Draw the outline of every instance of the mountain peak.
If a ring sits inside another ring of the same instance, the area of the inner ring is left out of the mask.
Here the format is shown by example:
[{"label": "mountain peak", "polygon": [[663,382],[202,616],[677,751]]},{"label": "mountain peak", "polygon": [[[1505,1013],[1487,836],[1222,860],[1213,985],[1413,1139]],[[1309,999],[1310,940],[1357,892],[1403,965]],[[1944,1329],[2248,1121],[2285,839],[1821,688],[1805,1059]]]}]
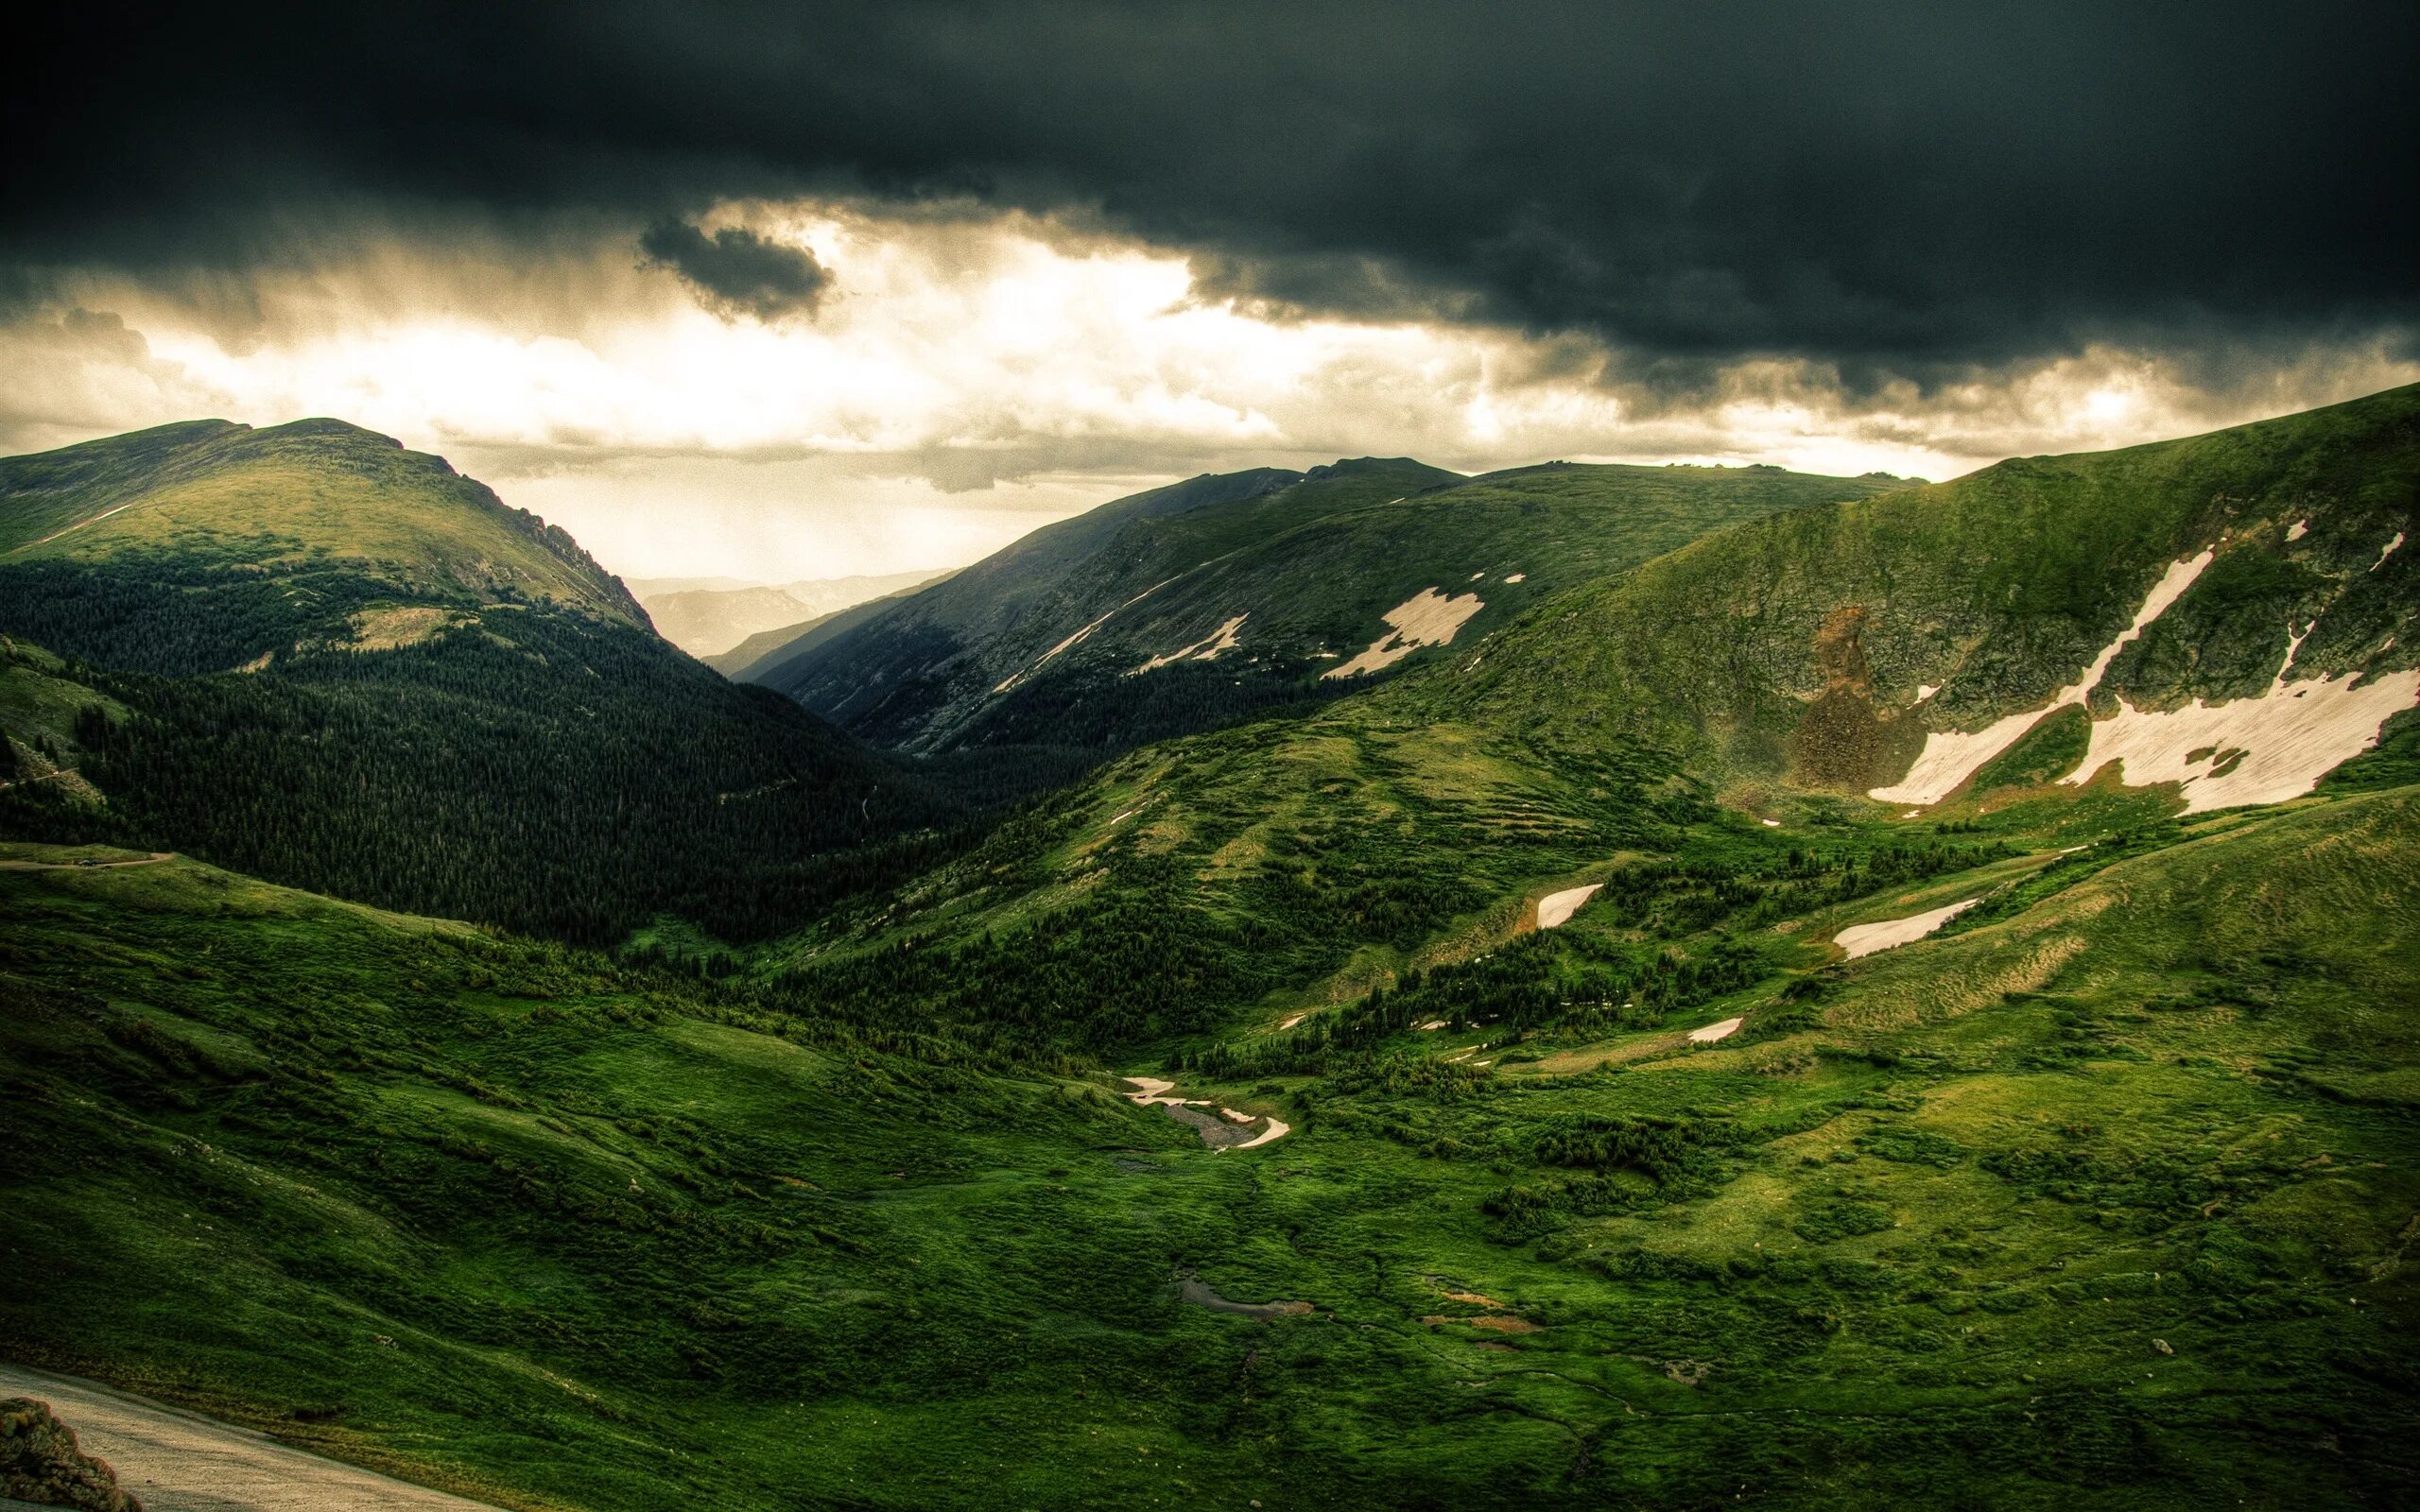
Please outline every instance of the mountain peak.
[{"label": "mountain peak", "polygon": [[263,438],[323,438],[345,440],[362,440],[403,451],[403,444],[399,439],[346,421],[331,417],[308,417],[258,430],[256,434]]},{"label": "mountain peak", "polygon": [[335,418],[316,417],[259,429],[220,420],[182,422],[30,455],[0,458],[0,558],[101,559],[130,552],[170,551],[212,566],[283,567],[319,559],[354,563],[407,597],[511,596],[560,602],[633,623],[644,618],[634,600],[563,532],[503,502],[486,486],[459,474],[443,457],[409,450],[395,438]]},{"label": "mountain peak", "polygon": [[1362,456],[1356,458],[1340,458],[1331,463],[1315,466],[1301,475],[1306,479],[1312,479],[1409,470],[1442,472],[1411,457],[1390,457]]}]

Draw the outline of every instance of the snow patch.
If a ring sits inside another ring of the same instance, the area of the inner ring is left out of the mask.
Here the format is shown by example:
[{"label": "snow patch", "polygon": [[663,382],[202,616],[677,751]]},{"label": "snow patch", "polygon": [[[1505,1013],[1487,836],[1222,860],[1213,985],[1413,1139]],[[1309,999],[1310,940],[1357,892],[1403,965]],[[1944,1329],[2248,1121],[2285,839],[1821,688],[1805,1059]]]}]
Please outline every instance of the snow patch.
[{"label": "snow patch", "polygon": [[1514,573],[1508,576],[1504,580],[1506,584],[1517,584],[1526,580],[1526,573]]},{"label": "snow patch", "polygon": [[1229,619],[1209,636],[1168,654],[1153,657],[1128,674],[1132,677],[1184,660],[1214,661],[1224,651],[1236,648],[1238,644],[1237,632],[1249,617],[1249,612]]},{"label": "snow patch", "polygon": [[1145,1107],[1159,1105],[1190,1106],[1207,1106],[1206,1100],[1191,1100],[1170,1095],[1175,1084],[1171,1081],[1149,1077],[1131,1076],[1124,1079],[1135,1085],[1140,1091],[1124,1094],[1138,1106]]},{"label": "snow patch", "polygon": [[1735,1017],[1690,1031],[1687,1038],[1691,1043],[1711,1043],[1720,1041],[1737,1032],[1744,1023],[1744,1017]]},{"label": "snow patch", "polygon": [[1159,1105],[1190,1106],[1208,1106],[1207,1100],[1188,1099],[1171,1095],[1175,1085],[1172,1081],[1146,1076],[1130,1076],[1122,1078],[1141,1090],[1122,1094],[1141,1108]]},{"label": "snow patch", "polygon": [[1838,932],[1833,942],[1841,947],[1850,960],[1915,941],[1936,931],[1952,918],[1976,905],[1980,899],[1970,899],[1906,918],[1855,926]]},{"label": "snow patch", "polygon": [[2296,522],[2289,527],[2285,538],[2288,542],[2298,541],[2308,534],[2308,524],[2307,518]]},{"label": "snow patch", "polygon": [[1939,692],[1939,685],[1919,684],[1916,702],[1920,703],[1927,701]]},{"label": "snow patch", "polygon": [[1944,799],[2048,713],[2087,698],[2118,654],[2187,590],[2216,557],[2213,549],[2205,549],[2194,557],[2171,563],[2147,596],[2129,627],[2102,649],[2075,682],[2060,690],[2045,707],[2006,716],[1976,731],[1931,731],[1908,775],[1898,783],[1869,790],[1869,796],[1880,801],[1932,805]]},{"label": "snow patch", "polygon": [[2289,642],[2286,657],[2269,691],[2273,694],[2282,687],[2299,656],[2299,648],[2316,627],[2317,622],[2316,619],[2300,633],[2293,632],[2290,620],[2287,627]]},{"label": "snow patch", "polygon": [[1563,890],[1547,895],[1538,903],[1537,925],[1541,930],[1558,927],[1567,921],[1579,908],[1601,889],[1602,884],[1595,884]]},{"label": "snow patch", "polygon": [[1322,680],[1350,677],[1382,669],[1423,646],[1451,643],[1461,627],[1485,606],[1475,593],[1450,598],[1431,587],[1387,612],[1382,618],[1392,629],[1353,659],[1322,674]]},{"label": "snow patch", "polygon": [[2082,783],[2112,762],[2120,762],[2123,780],[2131,786],[2180,782],[2187,813],[2280,801],[2308,793],[2326,772],[2374,745],[2386,720],[2420,700],[2420,669],[2382,674],[2362,684],[2359,673],[2289,684],[2282,674],[2262,696],[2211,706],[2199,700],[2174,712],[2146,712],[2122,704],[2118,715],[2093,724],[2087,754],[2067,783]]},{"label": "snow patch", "polygon": [[2404,544],[2406,539],[2404,531],[2397,531],[2385,546],[2377,560],[2369,570],[2373,574],[2385,563],[2390,557]]},{"label": "snow patch", "polygon": [[[1264,1145],[1288,1135],[1291,1125],[1270,1115],[1266,1122],[1268,1125],[1262,1133],[1248,1141],[1231,1147],[1235,1149],[1248,1149]],[[1215,1148],[1213,1153],[1219,1153]]]},{"label": "snow patch", "polygon": [[[1174,1085],[1171,1081],[1147,1076],[1125,1076],[1124,1081],[1140,1090],[1121,1094],[1140,1107],[1169,1105],[1181,1108],[1215,1107],[1208,1099],[1187,1099],[1172,1095]],[[1290,1132],[1290,1125],[1271,1116],[1267,1119],[1267,1127],[1253,1139],[1229,1146],[1212,1145],[1212,1153],[1218,1153],[1223,1148],[1246,1149],[1263,1145],[1284,1137]],[[1232,1123],[1249,1125],[1255,1115],[1219,1107],[1219,1112]],[[1205,1130],[1202,1141],[1209,1143],[1209,1135]]]},{"label": "snow patch", "polygon": [[1023,671],[1012,674],[993,689],[994,695],[1010,691],[1037,673],[1044,665],[1087,638],[1111,617],[1176,579],[1171,577],[1154,585],[1117,606],[1079,629],[1050,648]]},{"label": "snow patch", "polygon": [[1115,613],[1114,610],[1095,619],[1052,646],[1026,669],[1012,674],[994,687],[994,694],[1005,693],[1028,679],[1053,659],[1086,639]]},{"label": "snow patch", "polygon": [[1777,828],[1781,827],[1781,821],[1770,818],[1765,818],[1760,821],[1763,826],[1770,828]]}]

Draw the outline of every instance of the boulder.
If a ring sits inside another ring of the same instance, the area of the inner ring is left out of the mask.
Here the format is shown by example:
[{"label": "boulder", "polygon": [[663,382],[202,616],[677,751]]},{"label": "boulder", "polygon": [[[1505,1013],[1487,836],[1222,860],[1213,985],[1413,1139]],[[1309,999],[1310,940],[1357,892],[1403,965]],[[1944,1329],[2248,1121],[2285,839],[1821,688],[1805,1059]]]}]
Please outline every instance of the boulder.
[{"label": "boulder", "polygon": [[142,1512],[140,1501],[118,1488],[114,1473],[107,1462],[81,1452],[74,1431],[61,1422],[44,1401],[22,1397],[0,1400],[0,1497],[46,1505],[75,1508],[86,1512]]}]

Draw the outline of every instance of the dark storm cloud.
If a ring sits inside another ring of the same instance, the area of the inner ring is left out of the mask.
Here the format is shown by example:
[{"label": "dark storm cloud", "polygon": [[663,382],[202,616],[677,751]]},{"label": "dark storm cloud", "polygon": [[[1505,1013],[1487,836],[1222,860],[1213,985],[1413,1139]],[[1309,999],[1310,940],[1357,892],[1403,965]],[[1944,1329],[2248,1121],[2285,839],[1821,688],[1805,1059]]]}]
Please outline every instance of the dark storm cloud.
[{"label": "dark storm cloud", "polygon": [[[284,257],[304,231],[464,217],[541,237],[568,222],[639,230],[732,197],[812,192],[1070,208],[1194,253],[1204,289],[1275,308],[1489,320],[1603,335],[1651,377],[1749,352],[1806,353],[1856,374],[1925,373],[2069,350],[2088,339],[2291,342],[2318,331],[2413,329],[2419,8],[2370,0],[2188,4],[1610,4],[1234,3],[1213,7],[1043,3],[807,5],[259,7],[245,16],[193,6],[155,16],[85,7],[21,52],[7,110],[13,150],[0,258],[23,264],[243,265]],[[690,244],[683,273],[731,260]]]},{"label": "dark storm cloud", "polygon": [[653,222],[639,237],[639,247],[649,263],[673,270],[688,284],[703,305],[729,320],[746,315],[767,324],[793,315],[811,314],[831,278],[807,249],[767,240],[743,228],[722,228],[710,236],[693,225],[669,217]]}]

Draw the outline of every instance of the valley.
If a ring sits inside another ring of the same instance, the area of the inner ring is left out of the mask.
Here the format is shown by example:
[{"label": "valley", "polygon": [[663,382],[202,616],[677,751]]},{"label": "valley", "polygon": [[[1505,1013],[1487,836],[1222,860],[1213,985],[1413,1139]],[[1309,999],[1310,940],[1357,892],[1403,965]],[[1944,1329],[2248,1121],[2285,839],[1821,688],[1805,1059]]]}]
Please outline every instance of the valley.
[{"label": "valley", "polygon": [[1074,4],[1054,0],[122,7],[104,0],[15,27],[0,250],[0,1512],[2400,1512],[2420,1494],[2420,6],[1972,5]]},{"label": "valley", "polygon": [[[20,781],[0,794],[0,1075],[11,1145],[0,1239],[27,1278],[0,1303],[0,1363],[88,1378],[441,1491],[508,1508],[1324,1505],[2395,1504],[2411,1499],[2420,1091],[2420,577],[2397,541],[2420,506],[2420,389],[2117,453],[2014,459],[1940,486],[1735,469],[1551,465],[1469,479],[1403,459],[1208,476],[1108,505],[806,642],[792,673],[735,684],[655,638],[617,580],[442,465],[344,430],[181,427],[0,464],[0,726]],[[369,469],[378,510],[317,506]]]}]

